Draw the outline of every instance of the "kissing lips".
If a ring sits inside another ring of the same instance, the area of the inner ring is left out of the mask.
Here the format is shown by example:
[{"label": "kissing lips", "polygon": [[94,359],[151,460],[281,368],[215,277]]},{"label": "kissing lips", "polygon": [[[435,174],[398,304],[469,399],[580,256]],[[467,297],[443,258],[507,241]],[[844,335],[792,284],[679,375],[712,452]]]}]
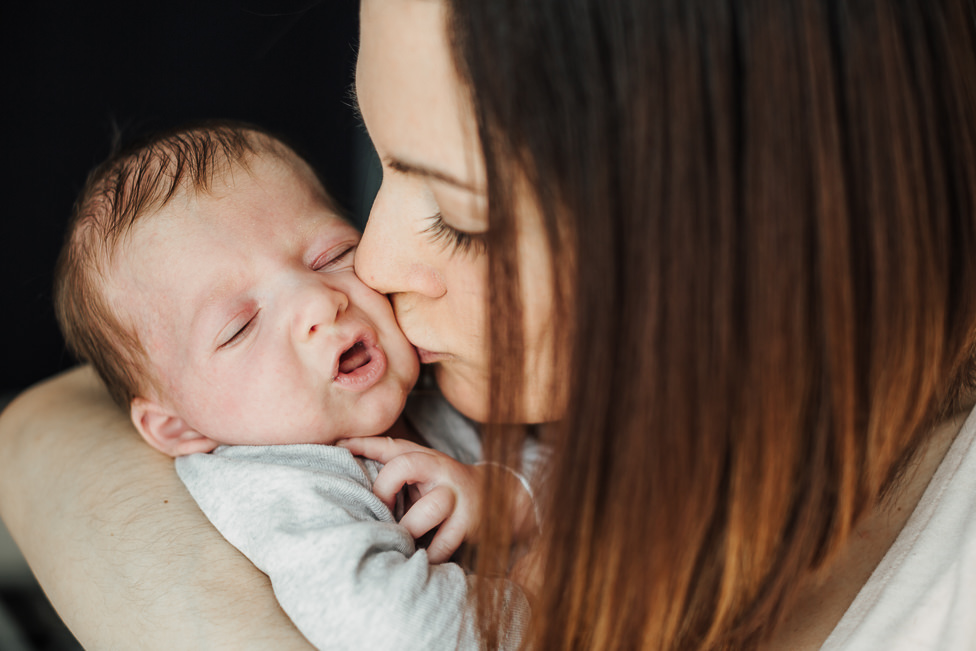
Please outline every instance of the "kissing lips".
[{"label": "kissing lips", "polygon": [[366,339],[359,339],[340,354],[333,380],[336,385],[354,391],[363,391],[374,385],[385,373],[387,365],[386,356],[380,348]]},{"label": "kissing lips", "polygon": [[433,352],[417,347],[418,358],[421,364],[433,364],[444,360],[450,358],[450,355],[442,353]]}]

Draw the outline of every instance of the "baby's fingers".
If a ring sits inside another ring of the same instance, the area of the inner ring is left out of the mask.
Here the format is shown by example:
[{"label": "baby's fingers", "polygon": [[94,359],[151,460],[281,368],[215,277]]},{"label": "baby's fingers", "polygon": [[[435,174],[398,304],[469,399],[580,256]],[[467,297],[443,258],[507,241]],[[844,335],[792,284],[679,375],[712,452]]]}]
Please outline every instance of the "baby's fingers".
[{"label": "baby's fingers", "polygon": [[394,458],[405,453],[426,450],[423,446],[404,439],[397,439],[381,436],[372,436],[343,439],[335,443],[338,446],[347,449],[354,455],[365,457],[386,464]]},{"label": "baby's fingers", "polygon": [[419,448],[425,451],[408,453],[393,457],[379,472],[373,484],[373,493],[389,506],[394,503],[397,495],[404,486],[408,484],[415,485],[423,495],[426,491],[426,483],[436,476],[437,468],[436,458],[428,453],[425,449]]},{"label": "baby's fingers", "polygon": [[467,529],[459,516],[454,515],[441,523],[440,527],[427,548],[428,557],[431,563],[437,564],[447,562],[464,541],[467,535]]},{"label": "baby's fingers", "polygon": [[[448,519],[455,509],[455,495],[451,489],[442,486],[435,488],[425,495],[412,506],[400,520],[400,525],[404,527],[415,540],[419,538]],[[444,562],[435,559],[431,555],[431,562]],[[435,539],[441,535],[439,531]],[[448,559],[453,549],[447,555]],[[430,547],[427,552],[430,556]],[[460,545],[460,539],[456,545]],[[440,543],[441,548],[445,545]]]}]

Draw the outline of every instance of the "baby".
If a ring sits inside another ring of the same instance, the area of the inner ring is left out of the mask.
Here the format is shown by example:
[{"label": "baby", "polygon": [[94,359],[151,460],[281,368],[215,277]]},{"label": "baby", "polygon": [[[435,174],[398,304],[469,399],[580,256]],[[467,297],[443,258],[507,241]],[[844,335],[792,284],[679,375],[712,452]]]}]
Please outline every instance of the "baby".
[{"label": "baby", "polygon": [[[317,646],[363,648],[361,624],[378,645],[386,628],[398,641],[432,649],[449,637],[451,646],[477,636],[456,595],[468,580],[456,565],[432,565],[416,559],[415,537],[437,530],[426,552],[431,563],[445,562],[464,540],[472,541],[480,513],[480,486],[488,467],[477,464],[481,446],[471,424],[437,398],[418,396],[412,419],[399,418],[420,370],[416,353],[399,329],[388,300],[359,281],[352,266],[360,233],[341,218],[310,166],[280,140],[252,126],[220,122],[168,132],[115,154],[92,172],[77,202],[56,274],[55,304],[65,339],[80,359],[91,362],[146,442],[177,460],[177,472],[219,531],[270,577],[280,603],[302,632]],[[530,532],[535,523],[527,481],[511,472],[515,528]],[[396,497],[407,484],[416,499],[397,524],[392,511]],[[521,595],[508,584],[503,588],[515,615],[522,612]],[[400,440],[378,439],[366,446],[355,440],[395,432]],[[420,446],[413,424],[423,429],[426,440],[441,451]],[[386,463],[354,456],[349,449]]]}]

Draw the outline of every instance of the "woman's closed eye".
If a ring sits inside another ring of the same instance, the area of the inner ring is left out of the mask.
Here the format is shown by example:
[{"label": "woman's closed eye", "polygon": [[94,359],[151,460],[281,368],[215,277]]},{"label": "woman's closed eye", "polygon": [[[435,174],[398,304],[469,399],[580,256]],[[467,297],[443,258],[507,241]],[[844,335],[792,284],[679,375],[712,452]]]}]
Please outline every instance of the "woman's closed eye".
[{"label": "woman's closed eye", "polygon": [[432,242],[441,244],[452,249],[452,253],[458,253],[465,254],[473,251],[478,254],[486,253],[487,249],[487,241],[484,233],[472,233],[460,230],[445,222],[440,212],[428,218],[429,224],[422,232],[429,236]]},{"label": "woman's closed eye", "polygon": [[257,321],[258,313],[256,313],[248,320],[228,338],[219,345],[217,349],[224,349],[232,347],[244,339],[253,328]]}]

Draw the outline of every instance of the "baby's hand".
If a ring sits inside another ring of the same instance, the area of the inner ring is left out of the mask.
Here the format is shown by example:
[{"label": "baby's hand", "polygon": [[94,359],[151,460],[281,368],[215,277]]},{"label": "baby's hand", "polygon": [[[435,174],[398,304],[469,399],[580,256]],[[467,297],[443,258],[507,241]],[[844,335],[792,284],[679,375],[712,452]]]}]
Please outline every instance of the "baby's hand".
[{"label": "baby's hand", "polygon": [[416,540],[439,525],[438,530],[426,551],[432,563],[445,563],[465,540],[473,541],[480,521],[483,474],[484,467],[465,465],[445,454],[406,440],[375,436],[346,439],[336,443],[354,454],[372,459],[384,464],[373,485],[373,492],[393,511],[397,494],[408,484],[417,497],[399,522]]}]

